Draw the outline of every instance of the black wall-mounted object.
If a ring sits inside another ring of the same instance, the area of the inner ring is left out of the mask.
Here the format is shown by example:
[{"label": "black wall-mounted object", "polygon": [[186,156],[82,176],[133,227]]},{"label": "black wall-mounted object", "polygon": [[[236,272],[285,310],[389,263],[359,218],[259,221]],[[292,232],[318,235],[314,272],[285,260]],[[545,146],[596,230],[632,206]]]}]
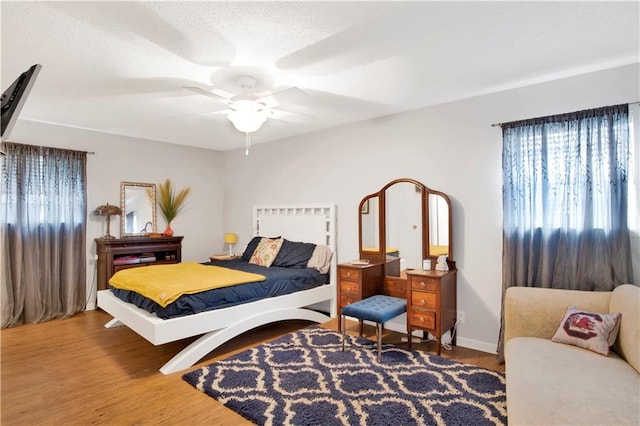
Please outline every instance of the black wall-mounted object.
[{"label": "black wall-mounted object", "polygon": [[3,141],[7,139],[33,86],[39,72],[42,67],[40,64],[35,64],[22,74],[2,93],[1,102],[1,140]]}]

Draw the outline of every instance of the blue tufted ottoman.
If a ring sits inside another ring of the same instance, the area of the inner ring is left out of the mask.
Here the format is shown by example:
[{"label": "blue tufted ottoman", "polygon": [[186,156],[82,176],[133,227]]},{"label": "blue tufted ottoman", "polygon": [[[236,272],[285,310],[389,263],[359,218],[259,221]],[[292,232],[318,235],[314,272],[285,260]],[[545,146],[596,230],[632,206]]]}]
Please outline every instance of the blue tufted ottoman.
[{"label": "blue tufted ottoman", "polygon": [[406,311],[406,299],[383,295],[376,295],[370,297],[343,307],[341,312],[342,318],[342,350],[345,351],[345,316],[356,318],[362,321],[363,320],[371,321],[376,323],[377,340],[378,350],[377,359],[380,360],[382,340],[382,327],[384,323]]}]

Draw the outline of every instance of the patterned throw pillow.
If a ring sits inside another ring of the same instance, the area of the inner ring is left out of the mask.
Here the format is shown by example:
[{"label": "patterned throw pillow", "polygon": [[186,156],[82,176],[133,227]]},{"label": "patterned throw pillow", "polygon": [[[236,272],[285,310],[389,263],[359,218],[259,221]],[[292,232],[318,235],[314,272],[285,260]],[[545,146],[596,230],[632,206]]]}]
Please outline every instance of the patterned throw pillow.
[{"label": "patterned throw pillow", "polygon": [[262,238],[259,243],[249,261],[250,263],[267,267],[270,267],[274,261],[283,243],[283,239],[281,238],[274,239],[268,238]]},{"label": "patterned throw pillow", "polygon": [[610,348],[614,343],[618,333],[621,313],[609,314],[603,314],[587,312],[579,309],[574,306],[569,306],[561,322],[559,327],[551,340],[555,342],[569,344],[590,350],[608,357]]}]

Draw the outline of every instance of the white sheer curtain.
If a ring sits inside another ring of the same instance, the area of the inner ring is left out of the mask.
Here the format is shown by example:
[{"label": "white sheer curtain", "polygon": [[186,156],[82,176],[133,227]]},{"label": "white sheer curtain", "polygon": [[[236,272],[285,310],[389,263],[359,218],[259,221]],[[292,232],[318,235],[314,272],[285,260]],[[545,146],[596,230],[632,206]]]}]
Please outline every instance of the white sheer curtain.
[{"label": "white sheer curtain", "polygon": [[82,152],[10,143],[4,143],[6,155],[2,157],[2,182],[0,224],[2,243],[0,283],[2,327],[66,317],[84,309],[86,289],[86,153]]}]

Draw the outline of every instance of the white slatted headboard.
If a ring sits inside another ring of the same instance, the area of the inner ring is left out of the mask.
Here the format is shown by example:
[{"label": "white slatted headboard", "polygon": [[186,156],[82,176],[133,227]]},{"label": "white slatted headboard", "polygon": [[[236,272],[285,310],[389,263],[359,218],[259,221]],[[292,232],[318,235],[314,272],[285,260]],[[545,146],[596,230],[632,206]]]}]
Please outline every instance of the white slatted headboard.
[{"label": "white slatted headboard", "polygon": [[331,203],[314,203],[310,204],[290,205],[254,205],[253,210],[253,236],[281,236],[291,241],[306,242],[329,246],[333,252],[331,271],[331,283],[336,283],[337,255],[336,245],[335,204]]}]

